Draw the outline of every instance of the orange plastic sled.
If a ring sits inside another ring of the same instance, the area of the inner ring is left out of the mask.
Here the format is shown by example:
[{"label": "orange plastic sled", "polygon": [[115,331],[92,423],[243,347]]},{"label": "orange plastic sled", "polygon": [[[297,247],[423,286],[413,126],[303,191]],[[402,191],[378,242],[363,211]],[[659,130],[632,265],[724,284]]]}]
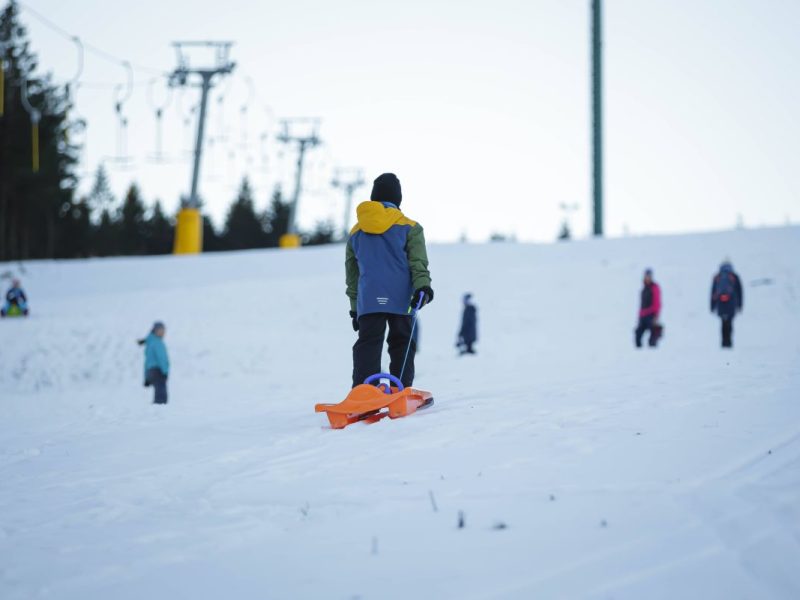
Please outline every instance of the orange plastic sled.
[{"label": "orange plastic sled", "polygon": [[[393,419],[404,417],[433,404],[433,398],[430,392],[413,388],[403,388],[401,383],[395,377],[384,374],[377,374],[367,379],[365,383],[354,387],[342,403],[334,404],[318,404],[314,407],[316,412],[326,412],[332,429],[341,429],[356,422],[374,423],[386,417]],[[390,387],[384,383],[377,387],[367,382],[386,377],[392,380],[396,385]]]}]

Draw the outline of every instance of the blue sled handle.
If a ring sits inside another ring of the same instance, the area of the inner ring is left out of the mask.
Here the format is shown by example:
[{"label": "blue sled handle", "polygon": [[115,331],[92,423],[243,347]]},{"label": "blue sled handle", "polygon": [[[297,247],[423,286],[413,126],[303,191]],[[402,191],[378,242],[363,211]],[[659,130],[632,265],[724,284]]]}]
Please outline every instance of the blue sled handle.
[{"label": "blue sled handle", "polygon": [[[416,317],[416,313],[420,310],[424,297],[424,293],[422,292],[421,291],[419,299],[415,307],[413,304],[409,307],[408,312],[415,315]],[[413,296],[412,299],[413,301]]]},{"label": "blue sled handle", "polygon": [[[379,373],[371,375],[364,380],[364,384],[370,384],[374,381],[378,380],[382,378],[386,378],[396,385],[399,391],[403,391],[404,387],[399,378],[391,374],[385,373]],[[391,391],[387,391],[386,394],[391,393]]]}]

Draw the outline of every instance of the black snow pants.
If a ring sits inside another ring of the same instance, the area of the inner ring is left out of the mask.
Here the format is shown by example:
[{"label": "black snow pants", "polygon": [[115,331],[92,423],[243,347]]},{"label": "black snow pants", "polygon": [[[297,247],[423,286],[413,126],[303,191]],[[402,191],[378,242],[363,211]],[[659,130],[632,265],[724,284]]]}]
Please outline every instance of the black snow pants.
[{"label": "black snow pants", "polygon": [[407,360],[401,381],[406,388],[413,384],[415,370],[414,363],[416,344],[411,339],[412,317],[387,313],[373,313],[360,316],[358,320],[359,327],[358,338],[353,347],[353,387],[363,383],[366,378],[381,371],[381,362],[385,332],[388,323],[388,350],[390,358],[390,373],[399,378],[406,351],[410,343]]},{"label": "black snow pants", "polygon": [[154,404],[167,404],[167,377],[159,368],[155,367],[148,369],[146,383],[154,387]]},{"label": "black snow pants", "polygon": [[732,342],[733,326],[733,315],[721,315],[722,348],[732,348],[733,346]]},{"label": "black snow pants", "polygon": [[655,347],[658,339],[658,335],[654,327],[655,316],[650,315],[645,317],[641,317],[635,332],[635,343],[636,347],[642,347],[642,338],[645,332],[649,331],[648,345],[651,347]]}]

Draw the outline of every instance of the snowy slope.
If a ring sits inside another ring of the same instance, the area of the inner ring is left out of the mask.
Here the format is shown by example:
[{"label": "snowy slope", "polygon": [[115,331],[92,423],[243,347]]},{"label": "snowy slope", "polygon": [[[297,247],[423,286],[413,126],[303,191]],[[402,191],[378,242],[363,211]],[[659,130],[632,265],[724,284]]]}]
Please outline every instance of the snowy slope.
[{"label": "snowy slope", "polygon": [[[349,389],[351,331],[344,294],[341,247],[177,257],[28,263],[24,280],[35,312],[29,320],[0,321],[0,598],[59,598],[362,598],[800,598],[800,228],[784,228],[690,236],[582,242],[560,245],[449,245],[429,249],[437,300],[423,311],[417,386],[434,391],[436,406],[407,419],[330,431],[312,405],[341,400]],[[722,258],[730,255],[745,284],[745,313],[736,323],[734,351],[719,350],[719,322],[708,313],[710,278]],[[134,342],[156,318],[166,320],[172,367],[169,407],[154,407],[141,383],[141,350]],[[641,271],[651,265],[664,291],[666,336],[657,352],[631,348]],[[475,293],[481,337],[478,357],[455,359],[453,346],[463,291]]]}]

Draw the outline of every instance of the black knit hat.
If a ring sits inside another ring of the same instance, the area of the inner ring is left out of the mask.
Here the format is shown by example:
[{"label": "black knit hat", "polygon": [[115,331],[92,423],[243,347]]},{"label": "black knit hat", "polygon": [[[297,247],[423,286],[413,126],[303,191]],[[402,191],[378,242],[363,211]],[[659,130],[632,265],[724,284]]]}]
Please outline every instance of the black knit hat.
[{"label": "black knit hat", "polygon": [[393,173],[384,173],[374,180],[373,188],[371,193],[370,200],[382,202],[389,202],[399,207],[402,200],[402,195],[400,181]]}]

